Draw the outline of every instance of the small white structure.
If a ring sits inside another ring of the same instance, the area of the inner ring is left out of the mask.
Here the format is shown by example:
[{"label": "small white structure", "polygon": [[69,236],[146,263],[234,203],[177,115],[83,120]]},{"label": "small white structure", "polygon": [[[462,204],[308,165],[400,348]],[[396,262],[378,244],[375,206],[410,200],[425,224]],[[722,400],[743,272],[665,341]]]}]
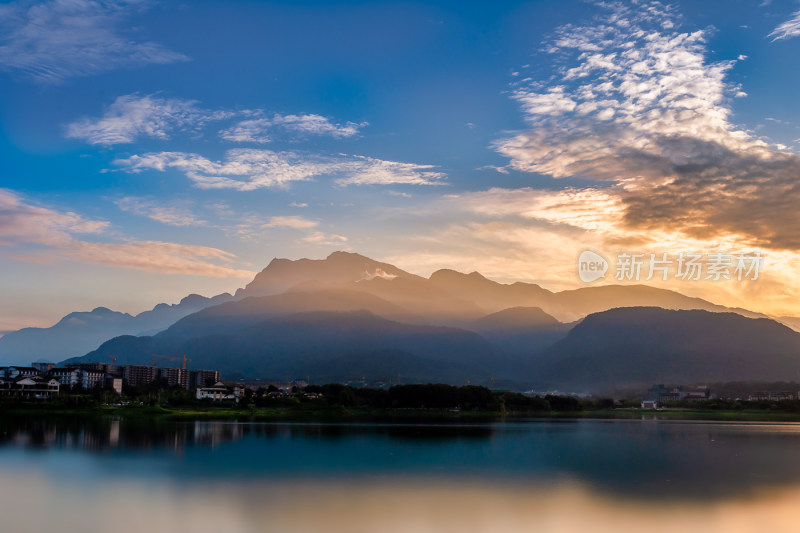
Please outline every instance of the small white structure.
[{"label": "small white structure", "polygon": [[645,400],[641,402],[641,409],[653,410],[657,410],[658,408],[658,403],[657,401],[649,400]]},{"label": "small white structure", "polygon": [[204,387],[196,389],[196,398],[199,400],[206,399],[210,399],[214,401],[231,400],[238,400],[238,389],[231,390],[223,382],[218,382],[210,387]]}]

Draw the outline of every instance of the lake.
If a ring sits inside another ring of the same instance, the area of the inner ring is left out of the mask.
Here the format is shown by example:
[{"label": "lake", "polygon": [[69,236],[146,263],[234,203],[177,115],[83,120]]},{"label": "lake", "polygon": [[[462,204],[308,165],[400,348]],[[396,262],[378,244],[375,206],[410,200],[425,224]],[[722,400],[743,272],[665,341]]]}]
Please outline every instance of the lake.
[{"label": "lake", "polygon": [[66,418],[0,418],[0,528],[5,532],[141,532],[394,532],[517,532],[626,531],[795,532],[800,529],[800,424],[661,421],[652,417],[640,420],[572,420],[536,419],[489,423],[441,424],[302,424]]}]

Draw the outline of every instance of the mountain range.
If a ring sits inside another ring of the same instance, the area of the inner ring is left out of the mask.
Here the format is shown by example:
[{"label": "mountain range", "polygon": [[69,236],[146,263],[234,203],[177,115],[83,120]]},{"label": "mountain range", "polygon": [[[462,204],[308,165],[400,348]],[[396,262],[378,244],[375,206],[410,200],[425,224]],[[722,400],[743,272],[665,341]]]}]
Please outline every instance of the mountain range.
[{"label": "mountain range", "polygon": [[28,362],[37,358],[103,360],[113,354],[120,363],[151,363],[155,354],[177,357],[186,353],[195,368],[218,368],[227,378],[259,378],[310,377],[316,382],[361,379],[395,382],[500,383],[511,387],[581,391],[599,390],[624,384],[646,385],[650,383],[796,378],[800,334],[775,321],[746,310],[728,308],[672,291],[640,285],[586,287],[556,293],[531,283],[498,284],[476,272],[467,274],[442,269],[425,278],[354,253],[336,252],[322,260],[275,259],[244,288],[209,299],[194,295],[173,306],[162,304],[150,311],[134,316],[99,308],[89,313],[72,313],[50,328],[27,328],[0,338],[0,359],[25,352]]},{"label": "mountain range", "polygon": [[185,297],[177,304],[171,305],[163,303],[157,305],[151,310],[134,315],[113,311],[104,307],[99,307],[89,312],[74,312],[67,315],[54,325],[48,328],[30,327],[7,333],[0,340],[0,364],[27,364],[37,360],[56,361],[83,354],[94,349],[102,342],[118,335],[147,335],[163,330],[181,318],[209,306],[216,305],[230,300],[232,296],[226,293],[209,298],[194,294]]}]

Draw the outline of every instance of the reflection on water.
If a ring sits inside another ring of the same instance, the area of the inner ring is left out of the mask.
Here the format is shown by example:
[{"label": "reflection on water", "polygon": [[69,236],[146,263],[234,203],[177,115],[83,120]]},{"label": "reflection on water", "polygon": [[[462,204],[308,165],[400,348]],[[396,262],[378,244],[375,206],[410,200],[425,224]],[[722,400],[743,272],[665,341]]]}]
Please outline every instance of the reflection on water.
[{"label": "reflection on water", "polygon": [[[0,514],[27,518],[6,531],[105,531],[111,522],[122,531],[539,531],[674,531],[796,531],[800,517],[800,425],[701,423],[648,421],[539,420],[508,423],[453,425],[340,425],[90,419],[0,420]],[[98,527],[80,521],[90,509]]]}]

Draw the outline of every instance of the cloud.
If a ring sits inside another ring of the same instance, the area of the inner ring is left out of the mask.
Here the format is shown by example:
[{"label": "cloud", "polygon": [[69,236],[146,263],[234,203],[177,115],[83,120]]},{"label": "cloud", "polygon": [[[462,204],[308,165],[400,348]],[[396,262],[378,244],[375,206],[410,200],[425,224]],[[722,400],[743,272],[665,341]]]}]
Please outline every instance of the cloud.
[{"label": "cloud", "polygon": [[[103,116],[98,118],[85,117],[65,126],[66,137],[84,140],[90,144],[108,146],[131,143],[143,137],[167,140],[174,131],[191,131],[199,134],[209,123],[232,119],[236,117],[264,114],[262,110],[239,110],[235,111],[223,109],[212,110],[200,108],[197,101],[160,97],[156,95],[140,95],[135,93],[117,97],[115,101],[105,109]],[[271,118],[252,118],[243,120],[220,132],[222,139],[237,142],[267,143],[272,141],[272,133],[276,131],[304,134],[325,135],[335,138],[353,137],[366,123],[353,123],[337,124],[322,116],[313,114],[287,115],[276,114]]]},{"label": "cloud", "polygon": [[329,234],[322,232],[313,232],[301,239],[302,242],[315,245],[325,245],[329,246],[334,245],[340,245],[348,241],[347,237],[335,234]]},{"label": "cloud", "polygon": [[84,118],[66,126],[66,137],[81,139],[91,144],[108,146],[117,144],[132,143],[140,137],[148,137],[160,139],[168,139],[171,132],[177,129],[198,128],[210,121],[231,117],[231,113],[223,111],[209,111],[199,108],[196,101],[160,98],[152,95],[142,96],[133,94],[118,97],[105,111],[102,118]]},{"label": "cloud", "polygon": [[301,230],[315,228],[319,223],[299,216],[272,216],[264,226],[267,228],[277,228],[282,227]]},{"label": "cloud", "polygon": [[369,125],[367,122],[358,123],[348,122],[342,125],[333,123],[327,118],[316,114],[284,115],[280,115],[276,114],[272,119],[272,123],[287,130],[318,135],[328,135],[335,138],[342,138],[351,137],[359,133],[359,128]]},{"label": "cloud", "polygon": [[288,205],[291,207],[301,208],[305,208],[309,206],[307,205],[309,204],[305,203],[292,202]]},{"label": "cloud", "polygon": [[214,248],[155,241],[92,242],[78,238],[78,235],[101,235],[109,226],[108,222],[87,219],[77,214],[34,205],[24,200],[18,193],[5,189],[0,189],[0,246],[7,247],[6,257],[29,262],[49,262],[61,260],[72,260],[88,263],[173,274],[177,273],[221,277],[247,278],[253,276],[252,272],[231,266],[235,259],[233,254]]},{"label": "cloud", "polygon": [[185,207],[170,205],[160,205],[153,201],[144,198],[136,197],[123,197],[114,202],[121,210],[149,218],[167,225],[176,226],[200,226],[205,224],[205,222],[195,217],[190,210]]},{"label": "cloud", "polygon": [[333,123],[329,118],[315,114],[292,114],[286,115],[276,114],[271,118],[257,118],[242,121],[220,132],[220,137],[228,141],[239,142],[268,143],[272,141],[271,132],[281,129],[291,132],[313,135],[325,135],[335,138],[345,138],[357,135],[361,127],[368,126],[367,122],[358,123],[348,122],[344,124]]},{"label": "cloud", "polygon": [[143,66],[149,64],[165,64],[189,59],[182,54],[172,51],[157,43],[135,40],[124,31],[125,19],[130,15],[147,7],[147,2],[133,0],[108,2],[85,0],[56,0],[35,4],[23,0],[0,6],[0,69],[44,84],[58,84],[69,78],[92,75],[120,68]]},{"label": "cloud", "polygon": [[220,137],[225,140],[235,142],[270,143],[272,140],[268,133],[272,125],[270,119],[253,119],[242,121],[224,130],[220,131]]},{"label": "cloud", "polygon": [[368,157],[343,155],[327,156],[253,149],[233,149],[226,152],[226,161],[212,161],[197,154],[177,152],[148,153],[115,160],[114,163],[126,171],[135,173],[150,170],[164,171],[173,168],[181,171],[201,189],[232,189],[244,191],[275,187],[285,187],[295,181],[306,181],[319,176],[334,176],[338,185],[396,184],[437,185],[446,175],[433,170],[433,166],[387,161]]},{"label": "cloud", "polygon": [[724,81],[733,61],[707,63],[704,31],[680,32],[674,10],[655,1],[636,5],[612,4],[605,16],[589,26],[568,25],[558,29],[545,47],[553,61],[554,81],[528,81],[513,85],[513,96],[520,104],[529,128],[494,144],[498,152],[510,158],[510,167],[560,178],[578,178],[598,182],[597,189],[614,201],[621,215],[620,232],[674,232],[692,239],[714,239],[733,236],[749,246],[789,249],[800,247],[800,216],[790,206],[800,201],[800,156],[778,150],[730,123],[729,99],[741,90]]},{"label": "cloud", "polygon": [[108,227],[109,223],[105,221],[87,219],[73,212],[62,212],[26,203],[20,195],[8,189],[0,189],[0,246],[11,246],[21,244],[34,244],[52,246],[58,246],[63,243],[72,240],[74,234],[97,234],[102,232]]},{"label": "cloud", "polygon": [[130,268],[167,274],[185,274],[224,278],[231,277],[249,279],[255,274],[251,271],[234,268],[229,265],[236,259],[233,254],[211,247],[185,245],[158,241],[137,241],[125,243],[103,243],[77,242],[65,247],[55,254],[65,258],[90,263],[116,267]]},{"label": "cloud", "polygon": [[784,22],[775,28],[767,37],[772,37],[772,41],[787,39],[800,36],[800,11],[796,11],[792,16],[792,18]]},{"label": "cloud", "polygon": [[390,161],[362,156],[351,156],[351,160],[347,166],[347,176],[336,179],[335,183],[341,186],[356,185],[389,185],[396,184],[419,185],[441,185],[445,174],[437,171],[433,171],[434,165],[423,165]]}]

